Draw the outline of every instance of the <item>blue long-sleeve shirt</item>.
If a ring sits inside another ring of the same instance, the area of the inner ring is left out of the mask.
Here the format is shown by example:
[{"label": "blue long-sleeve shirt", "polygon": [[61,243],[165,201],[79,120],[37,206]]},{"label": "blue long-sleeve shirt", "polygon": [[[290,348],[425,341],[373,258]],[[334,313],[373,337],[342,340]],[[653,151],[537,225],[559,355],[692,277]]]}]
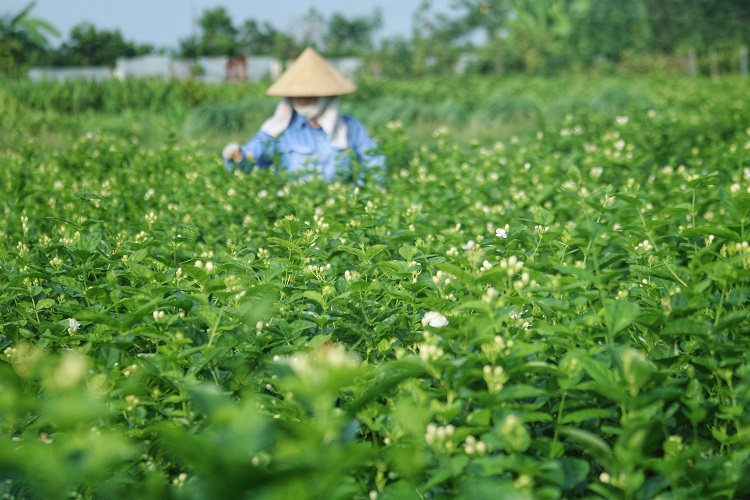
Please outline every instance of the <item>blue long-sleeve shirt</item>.
[{"label": "blue long-sleeve shirt", "polygon": [[348,115],[340,115],[346,124],[348,148],[341,148],[333,145],[324,129],[313,127],[307,119],[295,113],[288,127],[277,138],[261,130],[244,145],[240,147],[243,157],[241,161],[224,160],[225,167],[231,172],[236,168],[247,172],[256,167],[267,168],[273,165],[289,172],[304,175],[305,171],[320,171],[324,180],[333,180],[343,171],[351,170],[352,154],[362,166],[379,169],[376,177],[382,177],[386,167],[385,157],[379,150],[376,144],[359,121]]}]

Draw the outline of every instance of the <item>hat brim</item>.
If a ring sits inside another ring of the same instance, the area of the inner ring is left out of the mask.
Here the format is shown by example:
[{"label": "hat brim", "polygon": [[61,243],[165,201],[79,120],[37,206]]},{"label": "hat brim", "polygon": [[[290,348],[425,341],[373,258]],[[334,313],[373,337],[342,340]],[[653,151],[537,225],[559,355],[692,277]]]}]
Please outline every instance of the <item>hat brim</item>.
[{"label": "hat brim", "polygon": [[308,47],[303,52],[275,82],[267,89],[266,94],[270,96],[287,97],[323,97],[344,95],[356,92],[356,85],[323,58],[312,48]]}]

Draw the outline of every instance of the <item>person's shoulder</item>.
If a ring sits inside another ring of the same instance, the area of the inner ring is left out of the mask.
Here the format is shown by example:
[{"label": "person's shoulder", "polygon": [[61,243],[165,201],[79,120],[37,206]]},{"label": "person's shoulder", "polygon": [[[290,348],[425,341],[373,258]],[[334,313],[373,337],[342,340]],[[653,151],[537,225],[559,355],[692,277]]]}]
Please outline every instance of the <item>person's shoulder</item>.
[{"label": "person's shoulder", "polygon": [[351,115],[347,114],[340,114],[340,118],[344,121],[348,128],[359,129],[365,130],[364,125],[357,119]]},{"label": "person's shoulder", "polygon": [[358,119],[353,116],[349,114],[342,114],[344,113],[340,114],[340,117],[348,123],[346,124],[353,123],[361,125],[363,124],[358,120]]}]

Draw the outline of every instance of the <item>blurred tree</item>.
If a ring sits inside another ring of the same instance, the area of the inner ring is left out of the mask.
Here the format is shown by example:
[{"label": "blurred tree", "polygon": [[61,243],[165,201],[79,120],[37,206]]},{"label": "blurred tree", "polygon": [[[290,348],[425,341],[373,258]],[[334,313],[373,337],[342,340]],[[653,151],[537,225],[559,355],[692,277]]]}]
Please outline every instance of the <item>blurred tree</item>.
[{"label": "blurred tree", "polygon": [[373,34],[382,27],[382,11],[377,7],[370,16],[356,17],[349,19],[338,13],[332,15],[327,24],[327,30],[323,38],[326,53],[331,56],[343,56],[360,55],[370,51],[374,48]]},{"label": "blurred tree", "polygon": [[375,77],[386,76],[396,78],[402,78],[414,75],[414,52],[411,44],[405,37],[394,37],[382,40],[380,46],[372,55],[372,59],[370,62],[370,67]]},{"label": "blurred tree", "polygon": [[266,22],[261,26],[257,21],[248,18],[240,27],[238,31],[237,40],[240,52],[246,55],[273,55],[275,42],[278,32],[270,23]]},{"label": "blurred tree", "polygon": [[153,52],[154,48],[149,45],[137,45],[131,42],[126,42],[119,30],[111,31],[97,31],[95,27],[88,23],[82,23],[73,27],[70,34],[70,40],[63,43],[59,49],[51,51],[49,58],[52,65],[57,66],[114,66],[119,57],[135,57]]},{"label": "blurred tree", "polygon": [[576,0],[571,3],[569,14],[573,25],[573,47],[577,65],[584,66],[604,62],[616,63],[622,59],[624,55],[632,53],[642,54],[648,52],[652,45],[652,34],[645,0],[631,0],[627,2],[599,2],[588,0]]},{"label": "blurred tree", "polygon": [[665,53],[672,53],[686,49],[702,49],[729,41],[728,42],[750,44],[750,3],[746,0],[644,0],[648,14],[650,27],[653,38],[652,49]]},{"label": "blurred tree", "polygon": [[514,48],[523,54],[525,69],[528,74],[546,74],[569,67],[572,54],[571,39],[573,32],[573,28],[566,2],[559,0],[513,0],[512,5],[512,15],[509,22],[510,35]]},{"label": "blurred tree", "polygon": [[194,58],[200,56],[233,56],[240,55],[240,45],[238,41],[238,31],[233,25],[232,20],[222,6],[217,8],[205,10],[198,21],[201,30],[200,34],[189,37],[180,41],[180,53],[183,57]]},{"label": "blurred tree", "polygon": [[293,36],[302,47],[311,46],[320,49],[323,44],[327,23],[324,15],[314,7],[311,7],[305,15],[297,19],[294,23]]},{"label": "blurred tree", "polygon": [[479,70],[500,75],[506,70],[515,71],[521,70],[531,74],[549,74],[573,68],[579,69],[599,60],[617,61],[625,51],[641,51],[647,49],[651,40],[645,0],[622,2],[587,0],[457,0],[452,4],[457,13],[452,20],[452,30],[457,37],[478,34],[483,38],[477,51]]},{"label": "blurred tree", "polygon": [[282,62],[282,65],[286,66],[286,64],[296,58],[302,50],[302,48],[298,42],[291,36],[282,32],[276,32],[273,42],[273,56],[277,59]]},{"label": "blurred tree", "polygon": [[453,6],[460,12],[452,21],[452,29],[458,36],[469,37],[478,32],[484,38],[478,51],[478,65],[481,71],[502,75],[506,69],[508,53],[508,23],[512,14],[512,0],[457,0]]},{"label": "blurred tree", "polygon": [[17,14],[0,16],[0,72],[6,73],[19,70],[29,64],[37,64],[45,60],[50,45],[45,35],[60,36],[58,30],[47,22],[41,19],[30,17],[30,13],[36,5],[35,1],[30,3]]},{"label": "blurred tree", "polygon": [[453,73],[461,51],[458,41],[463,33],[457,30],[452,18],[444,14],[437,14],[432,11],[432,0],[422,0],[413,18],[413,73],[416,77],[427,73],[442,74],[448,74]]}]

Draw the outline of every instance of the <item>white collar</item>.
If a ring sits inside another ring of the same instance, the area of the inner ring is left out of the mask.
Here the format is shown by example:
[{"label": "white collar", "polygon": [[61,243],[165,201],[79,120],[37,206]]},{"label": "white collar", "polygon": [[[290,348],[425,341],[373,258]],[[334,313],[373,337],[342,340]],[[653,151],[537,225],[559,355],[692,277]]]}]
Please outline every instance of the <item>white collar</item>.
[{"label": "white collar", "polygon": [[[346,124],[339,114],[339,97],[333,97],[324,111],[317,120],[321,128],[325,131],[333,145],[339,148],[344,149],[348,147],[348,137]],[[277,106],[273,116],[263,123],[260,130],[274,137],[278,137],[290,125],[294,112],[290,98],[283,98]]]}]

